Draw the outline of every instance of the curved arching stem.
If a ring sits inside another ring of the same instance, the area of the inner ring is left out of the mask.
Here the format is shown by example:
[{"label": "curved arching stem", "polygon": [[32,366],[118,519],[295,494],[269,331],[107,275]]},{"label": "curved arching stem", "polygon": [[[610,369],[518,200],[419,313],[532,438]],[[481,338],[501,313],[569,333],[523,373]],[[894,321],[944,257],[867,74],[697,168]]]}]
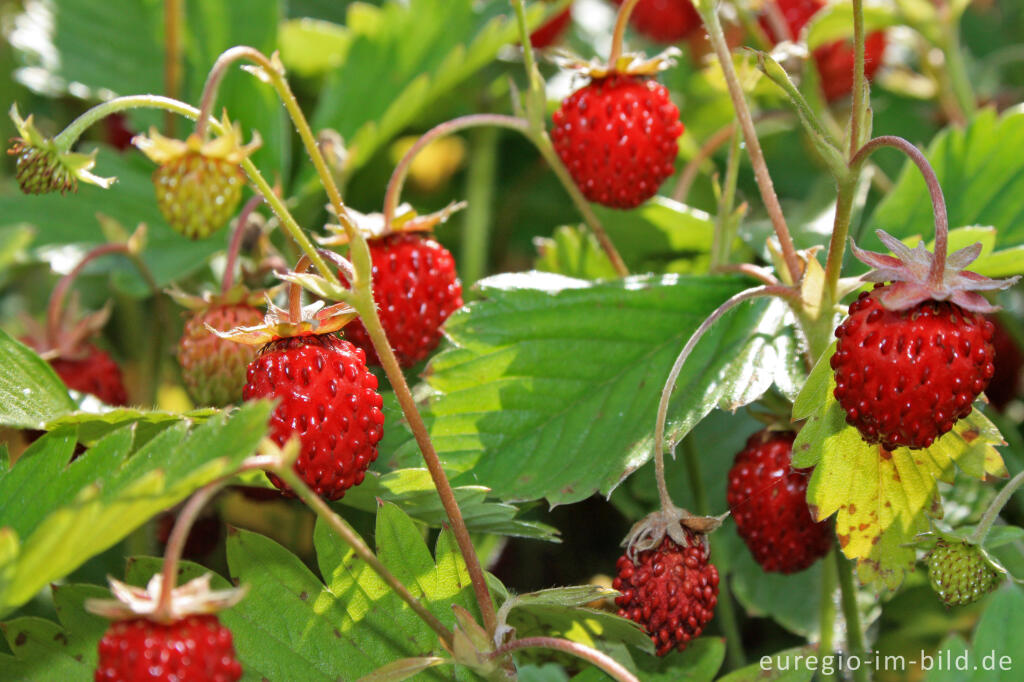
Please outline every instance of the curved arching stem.
[{"label": "curved arching stem", "polygon": [[766,285],[746,290],[731,297],[715,310],[693,333],[677,357],[671,369],[661,394],[657,413],[654,437],[654,455],[656,476],[660,502],[663,510],[668,511],[674,509],[666,484],[664,459],[665,431],[669,401],[684,364],[704,334],[722,317],[733,308],[746,301],[761,297],[772,296],[779,297],[791,302],[799,299],[799,293],[795,290],[787,287]]},{"label": "curved arching stem", "polygon": [[638,678],[614,659],[600,651],[571,640],[551,637],[530,637],[512,641],[500,647],[490,654],[489,658],[496,658],[518,650],[533,648],[543,648],[567,653],[591,663],[619,682],[639,682]]},{"label": "curved arching stem", "polygon": [[700,166],[708,159],[724,144],[730,140],[736,129],[736,122],[730,122],[720,128],[707,138],[697,153],[685,166],[671,195],[674,200],[684,204],[694,181],[700,170]]},{"label": "curved arching stem", "polygon": [[919,169],[926,183],[932,203],[935,226],[935,237],[934,258],[929,275],[930,284],[941,284],[945,270],[948,245],[948,220],[947,209],[942,188],[933,168],[923,153],[914,145],[905,139],[897,136],[881,136],[872,139],[863,145],[851,159],[850,166],[856,173],[873,152],[882,147],[892,147],[901,151],[909,157]]},{"label": "curved arching stem", "polygon": [[241,246],[246,230],[249,218],[253,212],[263,201],[262,195],[257,194],[248,200],[239,213],[226,256],[225,269],[221,289],[222,294],[227,294],[234,285],[235,269],[239,255]]},{"label": "curved arching stem", "polygon": [[1000,491],[986,510],[970,540],[972,544],[981,545],[999,514],[1012,496],[1024,483],[1024,470],[1007,483]]}]

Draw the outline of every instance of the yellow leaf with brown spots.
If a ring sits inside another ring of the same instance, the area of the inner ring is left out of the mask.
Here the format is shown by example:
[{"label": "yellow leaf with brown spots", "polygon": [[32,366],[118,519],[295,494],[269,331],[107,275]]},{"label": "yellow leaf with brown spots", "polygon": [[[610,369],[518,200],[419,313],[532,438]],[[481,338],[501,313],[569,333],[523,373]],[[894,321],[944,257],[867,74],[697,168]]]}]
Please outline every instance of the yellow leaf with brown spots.
[{"label": "yellow leaf with brown spots", "polygon": [[818,521],[835,515],[835,530],[844,555],[857,560],[860,579],[891,591],[899,587],[907,570],[912,570],[915,558],[914,549],[909,545],[917,534],[929,530],[929,519],[942,517],[942,503],[936,481],[952,482],[956,468],[975,478],[1005,477],[1007,473],[1001,457],[993,446],[1004,444],[997,428],[977,410],[955,423],[953,431],[941,437],[928,449],[912,450],[903,447],[890,452],[880,446],[865,443],[856,429],[846,424],[844,412],[833,395],[834,381],[829,364],[834,345],[819,361],[794,404],[793,420],[807,419],[794,443],[793,464],[798,467],[815,467],[808,486],[807,500]]}]

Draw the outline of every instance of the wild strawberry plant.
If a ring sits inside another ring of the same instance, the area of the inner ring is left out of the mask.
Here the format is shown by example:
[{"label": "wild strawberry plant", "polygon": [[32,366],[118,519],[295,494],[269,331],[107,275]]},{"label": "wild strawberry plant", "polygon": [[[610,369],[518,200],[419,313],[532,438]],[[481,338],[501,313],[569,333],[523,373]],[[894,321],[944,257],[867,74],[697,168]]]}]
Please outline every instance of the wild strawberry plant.
[{"label": "wild strawberry plant", "polygon": [[1023,481],[1020,276],[1024,271],[1021,75],[1013,61],[1024,16],[1012,1],[896,0],[890,3],[717,0],[312,2],[94,3],[52,0],[12,8],[6,58],[20,67],[0,85],[12,97],[10,159],[0,179],[0,424],[0,624],[3,679],[76,680],[725,679],[1016,679],[1024,663],[1024,533],[1018,488]]}]

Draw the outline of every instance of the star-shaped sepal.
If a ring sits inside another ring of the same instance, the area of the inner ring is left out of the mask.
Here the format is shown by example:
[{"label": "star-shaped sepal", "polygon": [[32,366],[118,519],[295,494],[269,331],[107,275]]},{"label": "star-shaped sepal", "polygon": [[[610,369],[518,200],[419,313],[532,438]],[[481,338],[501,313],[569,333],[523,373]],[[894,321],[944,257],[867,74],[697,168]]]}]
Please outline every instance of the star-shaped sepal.
[{"label": "star-shaped sepal", "polygon": [[163,575],[157,572],[150,580],[145,588],[129,585],[113,578],[108,578],[115,600],[88,599],[85,606],[88,611],[111,620],[129,620],[143,618],[156,622],[167,623],[178,621],[192,615],[213,614],[237,604],[244,596],[247,591],[245,587],[222,590],[212,590],[210,585],[212,574],[208,573],[173,589],[168,603],[162,608],[160,602],[163,585]]}]

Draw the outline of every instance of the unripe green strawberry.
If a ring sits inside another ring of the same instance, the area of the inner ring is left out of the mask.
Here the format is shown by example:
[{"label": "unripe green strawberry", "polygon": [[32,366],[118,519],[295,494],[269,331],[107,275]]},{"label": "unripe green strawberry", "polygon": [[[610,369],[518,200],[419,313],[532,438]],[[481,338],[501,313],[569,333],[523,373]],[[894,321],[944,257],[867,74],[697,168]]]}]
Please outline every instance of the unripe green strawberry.
[{"label": "unripe green strawberry", "polygon": [[949,606],[970,604],[993,590],[1000,580],[1000,575],[983,556],[980,548],[965,541],[957,542],[949,542],[941,538],[926,558],[930,584],[943,602]]},{"label": "unripe green strawberry", "polygon": [[261,144],[257,135],[250,144],[243,146],[240,128],[232,125],[225,119],[223,123],[224,134],[206,142],[195,133],[183,141],[165,137],[151,129],[149,136],[136,136],[132,142],[159,166],[153,175],[158,205],[163,216],[176,231],[191,239],[203,239],[225,225],[234,213],[241,199],[244,177],[240,163]]},{"label": "unripe green strawberry", "polygon": [[217,336],[210,331],[208,326],[220,331],[256,325],[262,322],[264,316],[258,309],[243,303],[219,305],[195,313],[187,322],[178,346],[177,357],[182,369],[182,376],[190,396],[197,405],[220,407],[241,401],[246,379],[247,367],[257,354],[257,349],[252,346],[237,343]]}]

